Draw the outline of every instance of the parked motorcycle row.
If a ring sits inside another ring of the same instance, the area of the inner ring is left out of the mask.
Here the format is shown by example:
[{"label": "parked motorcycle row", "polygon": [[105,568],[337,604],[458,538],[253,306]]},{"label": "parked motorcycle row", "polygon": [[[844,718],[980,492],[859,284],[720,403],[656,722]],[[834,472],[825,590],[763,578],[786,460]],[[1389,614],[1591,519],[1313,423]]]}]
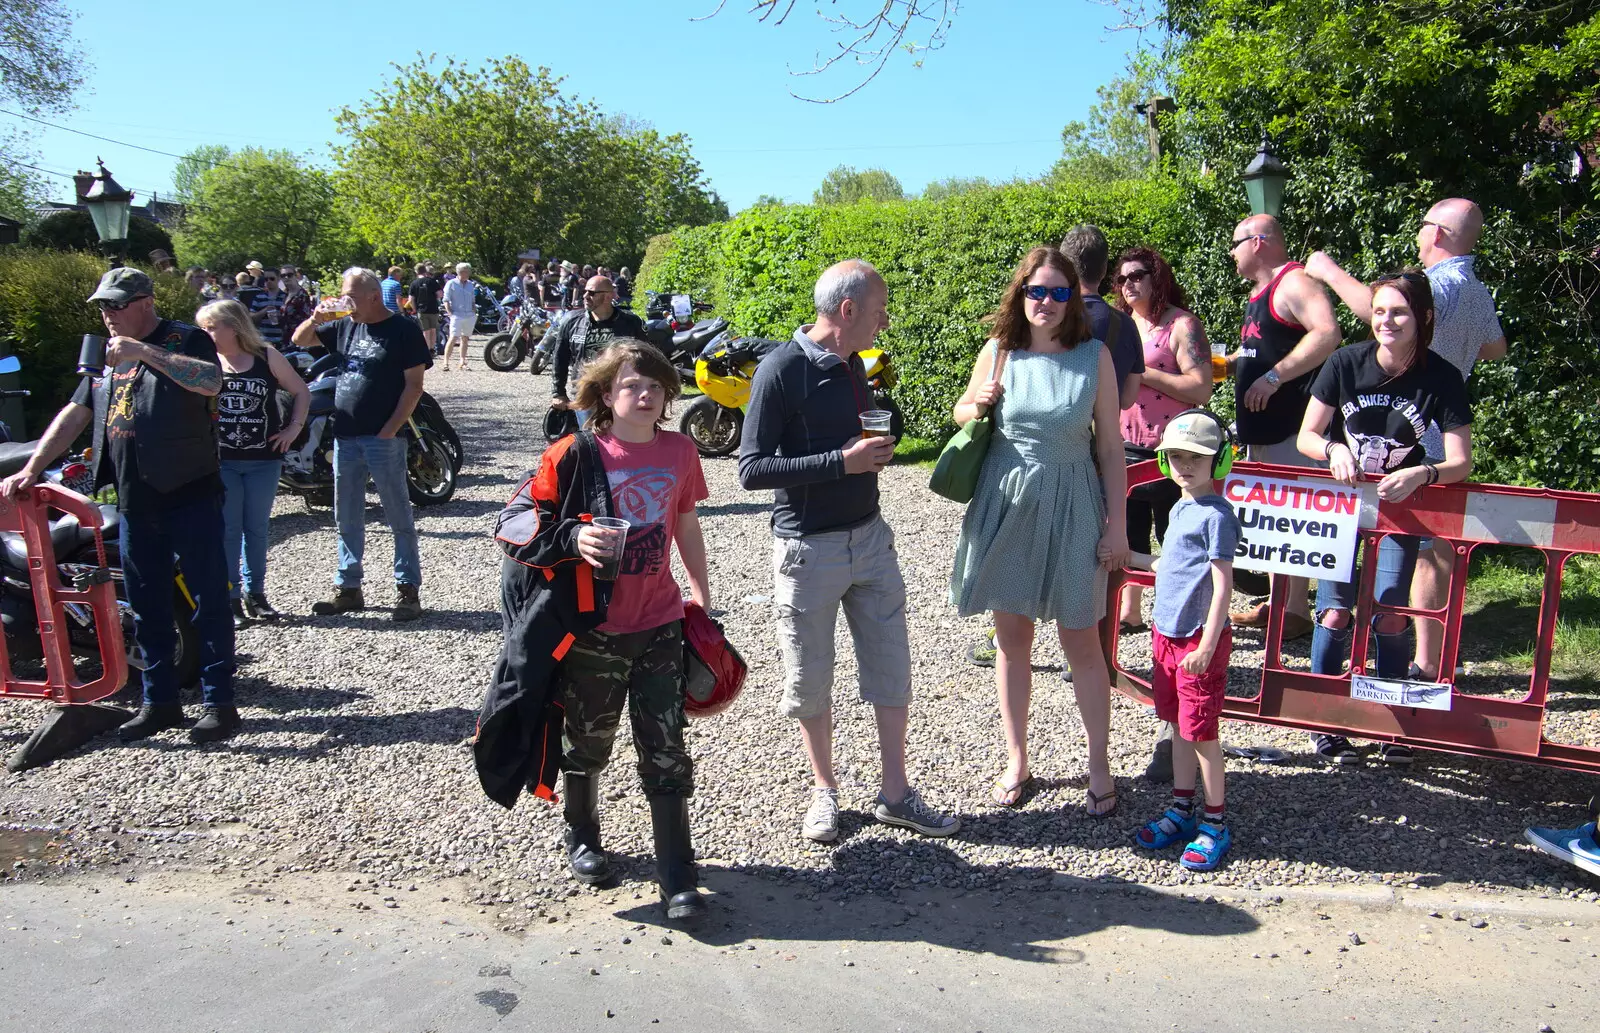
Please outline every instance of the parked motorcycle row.
[{"label": "parked motorcycle row", "polygon": [[[727,320],[717,317],[695,320],[694,315],[711,311],[712,306],[681,293],[648,291],[644,324],[645,338],[670,359],[687,388],[693,384],[700,394],[688,401],[679,422],[680,431],[690,437],[703,457],[720,457],[736,453],[741,440],[751,381],[759,361],[779,342],[735,336]],[[516,370],[530,355],[532,372],[541,374],[552,357],[545,352],[545,337],[550,328],[569,313],[521,305],[521,299],[508,296],[503,303],[517,306],[507,331],[496,335],[485,344],[485,364],[502,373]],[[903,436],[905,419],[890,393],[898,378],[888,352],[875,348],[860,352],[875,407],[892,413],[891,432],[896,438]],[[546,436],[553,441],[568,431],[572,421],[554,410],[546,422]]]}]

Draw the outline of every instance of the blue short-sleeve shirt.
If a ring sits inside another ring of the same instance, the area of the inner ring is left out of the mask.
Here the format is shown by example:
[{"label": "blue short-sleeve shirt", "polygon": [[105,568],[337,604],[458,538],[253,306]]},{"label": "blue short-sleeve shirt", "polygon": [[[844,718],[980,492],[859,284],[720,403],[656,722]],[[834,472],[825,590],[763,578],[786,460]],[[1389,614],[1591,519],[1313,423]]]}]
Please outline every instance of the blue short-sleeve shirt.
[{"label": "blue short-sleeve shirt", "polygon": [[1170,639],[1188,638],[1203,629],[1213,596],[1210,566],[1213,560],[1233,560],[1241,534],[1240,524],[1230,504],[1220,496],[1213,494],[1193,499],[1182,499],[1172,508],[1156,574],[1153,620],[1156,629]]}]

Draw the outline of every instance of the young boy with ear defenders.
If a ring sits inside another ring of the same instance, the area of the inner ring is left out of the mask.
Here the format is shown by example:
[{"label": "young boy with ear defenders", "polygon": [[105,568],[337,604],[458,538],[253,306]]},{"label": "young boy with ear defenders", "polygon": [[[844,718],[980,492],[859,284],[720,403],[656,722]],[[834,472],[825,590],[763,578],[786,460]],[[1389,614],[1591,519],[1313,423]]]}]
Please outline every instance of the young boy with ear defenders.
[{"label": "young boy with ear defenders", "polygon": [[[1217,481],[1230,471],[1233,459],[1231,440],[1220,419],[1205,409],[1190,409],[1171,419],[1156,450],[1160,470],[1179,486],[1183,496],[1172,509],[1158,562],[1137,554],[1131,562],[1156,572],[1152,641],[1153,662],[1152,691],[1158,720],[1176,722],[1177,736],[1173,741],[1174,801],[1165,813],[1136,832],[1136,845],[1157,851],[1187,841],[1178,863],[1189,870],[1208,871],[1219,866],[1233,839],[1224,821],[1224,762],[1218,731],[1232,646],[1228,614],[1233,578],[1232,564],[1242,527],[1228,502],[1217,491]],[[1203,815],[1195,806],[1197,760],[1205,791]]]}]

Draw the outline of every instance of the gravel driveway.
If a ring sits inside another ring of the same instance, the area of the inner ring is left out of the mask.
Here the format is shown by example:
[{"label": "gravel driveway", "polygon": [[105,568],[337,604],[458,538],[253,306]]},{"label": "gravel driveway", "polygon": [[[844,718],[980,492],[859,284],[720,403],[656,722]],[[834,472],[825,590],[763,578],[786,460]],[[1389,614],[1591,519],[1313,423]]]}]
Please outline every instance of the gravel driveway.
[{"label": "gravel driveway", "polygon": [[[1146,882],[1257,886],[1378,882],[1595,896],[1596,885],[1520,845],[1526,824],[1574,824],[1597,781],[1528,766],[1423,753],[1413,772],[1326,769],[1299,755],[1283,766],[1230,762],[1228,793],[1236,846],[1224,870],[1198,877],[1129,846],[1132,831],[1165,805],[1166,791],[1141,779],[1155,722],[1141,707],[1116,696],[1111,762],[1122,794],[1119,813],[1100,822],[1083,815],[1083,742],[1071,694],[1057,679],[1054,636],[1040,635],[1032,728],[1037,794],[1017,812],[987,805],[988,786],[1005,762],[991,673],[964,660],[979,622],[957,618],[943,598],[960,508],[928,493],[925,468],[893,467],[882,478],[886,515],[896,530],[908,588],[916,691],[908,749],[913,780],[935,804],[960,810],[966,826],[956,839],[934,843],[874,824],[868,817],[877,782],[876,747],[869,710],[853,700],[854,665],[841,648],[836,748],[845,814],[839,843],[818,847],[797,836],[810,782],[794,725],[775,716],[781,667],[771,631],[768,496],[741,491],[732,459],[705,463],[711,498],[702,510],[716,603],[752,667],[748,690],[733,712],[691,725],[689,743],[698,768],[693,830],[714,887],[718,865],[791,879],[834,893],[926,886],[977,888],[1012,879],[1047,883],[1053,872]],[[498,555],[489,535],[493,517],[537,452],[548,379],[489,372],[479,362],[471,372],[430,372],[428,382],[458,428],[468,455],[454,502],[419,512],[427,614],[418,625],[391,625],[386,610],[244,630],[239,640],[245,733],[225,747],[196,748],[173,732],[125,748],[104,740],[46,768],[0,779],[0,845],[36,842],[37,857],[10,877],[68,866],[163,865],[224,871],[320,870],[373,876],[387,885],[459,878],[478,902],[518,905],[502,913],[510,927],[548,913],[572,890],[558,849],[559,809],[529,798],[507,813],[481,794],[466,743],[498,646]],[[274,512],[268,595],[286,613],[303,615],[330,589],[335,547],[331,513],[283,497]],[[632,876],[648,879],[649,825],[627,742],[621,741],[604,785],[606,844],[631,858]],[[392,604],[387,532],[368,532],[369,606]],[[0,749],[18,744],[45,713],[38,703],[0,706]],[[1302,734],[1225,722],[1224,741],[1304,750]],[[1260,657],[1254,632],[1236,638],[1235,679]],[[1148,653],[1148,641],[1125,639],[1125,660]]]}]

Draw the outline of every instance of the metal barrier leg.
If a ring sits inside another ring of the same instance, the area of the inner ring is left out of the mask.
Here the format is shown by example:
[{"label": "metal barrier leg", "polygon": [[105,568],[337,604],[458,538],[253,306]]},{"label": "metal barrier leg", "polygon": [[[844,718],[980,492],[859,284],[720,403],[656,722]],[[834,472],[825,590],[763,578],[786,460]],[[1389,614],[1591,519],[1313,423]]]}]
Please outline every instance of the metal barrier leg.
[{"label": "metal barrier leg", "polygon": [[46,765],[97,737],[132,719],[134,713],[123,708],[103,703],[57,706],[33,734],[6,759],[7,772],[15,773]]}]

